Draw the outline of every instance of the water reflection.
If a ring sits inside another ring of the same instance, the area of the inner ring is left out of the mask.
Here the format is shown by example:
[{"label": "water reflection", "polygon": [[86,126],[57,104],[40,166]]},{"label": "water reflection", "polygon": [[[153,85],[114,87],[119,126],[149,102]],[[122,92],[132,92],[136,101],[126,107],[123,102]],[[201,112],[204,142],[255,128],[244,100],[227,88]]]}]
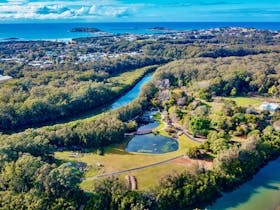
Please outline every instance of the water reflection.
[{"label": "water reflection", "polygon": [[178,142],[174,139],[170,138],[160,135],[151,134],[148,134],[144,135],[136,135],[128,144],[126,148],[126,151],[131,152],[145,153],[152,154],[159,154],[171,152],[178,150]]}]

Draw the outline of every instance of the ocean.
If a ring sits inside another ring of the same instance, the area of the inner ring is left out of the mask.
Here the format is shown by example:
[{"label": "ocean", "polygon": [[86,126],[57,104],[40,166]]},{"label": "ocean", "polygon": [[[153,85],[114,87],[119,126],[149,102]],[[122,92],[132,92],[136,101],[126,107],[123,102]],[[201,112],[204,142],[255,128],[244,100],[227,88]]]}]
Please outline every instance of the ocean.
[{"label": "ocean", "polygon": [[86,33],[76,33],[70,32],[71,29],[77,27],[90,27],[97,28],[105,32],[116,34],[130,33],[139,34],[147,34],[156,33],[156,31],[151,30],[148,28],[159,27],[165,27],[174,30],[194,30],[214,28],[221,27],[241,27],[263,29],[280,30],[280,22],[137,22],[131,23],[127,22],[119,23],[115,23],[110,23],[47,23],[25,24],[0,24],[0,40],[5,41],[6,39],[29,40],[69,40],[73,38],[81,37],[85,37],[92,36],[92,34]]}]

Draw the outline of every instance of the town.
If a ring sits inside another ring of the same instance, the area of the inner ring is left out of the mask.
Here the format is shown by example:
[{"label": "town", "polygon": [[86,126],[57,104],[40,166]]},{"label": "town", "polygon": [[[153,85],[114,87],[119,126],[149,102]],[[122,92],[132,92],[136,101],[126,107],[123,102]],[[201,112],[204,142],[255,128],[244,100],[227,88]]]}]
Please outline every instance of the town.
[{"label": "town", "polygon": [[[141,48],[146,44],[150,44],[160,42],[189,43],[195,44],[210,43],[221,47],[229,45],[226,41],[232,37],[236,39],[240,36],[239,45],[245,41],[241,39],[250,39],[254,42],[266,42],[271,45],[279,42],[280,38],[280,31],[265,30],[233,27],[228,27],[226,28],[217,28],[205,30],[196,30],[182,31],[170,30],[164,31],[158,30],[158,33],[148,34],[124,34],[99,36],[90,38],[80,38],[64,41],[19,41],[4,41],[0,43],[0,61],[3,63],[15,63],[24,65],[28,65],[35,68],[50,68],[56,65],[63,65],[68,62],[74,62],[75,65],[86,62],[91,62],[103,59],[112,59],[124,56],[139,57],[144,57],[147,53]],[[133,44],[140,45],[131,49],[124,47],[117,47],[123,44],[129,45]],[[118,46],[114,48],[111,47],[109,51],[107,47],[113,44]]]}]

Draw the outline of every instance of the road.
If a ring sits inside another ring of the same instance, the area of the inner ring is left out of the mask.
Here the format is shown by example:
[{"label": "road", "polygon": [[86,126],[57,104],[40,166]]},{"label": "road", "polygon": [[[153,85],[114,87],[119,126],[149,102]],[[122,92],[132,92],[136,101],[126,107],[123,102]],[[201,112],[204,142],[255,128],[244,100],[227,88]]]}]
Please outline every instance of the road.
[{"label": "road", "polygon": [[160,165],[167,163],[180,158],[184,157],[184,155],[182,155],[172,158],[159,162],[143,166],[130,169],[118,171],[119,172],[115,172],[103,174],[93,177],[84,178],[83,180],[85,181],[99,179],[99,178],[108,177],[121,174],[134,171],[140,170],[144,169],[149,168]]}]

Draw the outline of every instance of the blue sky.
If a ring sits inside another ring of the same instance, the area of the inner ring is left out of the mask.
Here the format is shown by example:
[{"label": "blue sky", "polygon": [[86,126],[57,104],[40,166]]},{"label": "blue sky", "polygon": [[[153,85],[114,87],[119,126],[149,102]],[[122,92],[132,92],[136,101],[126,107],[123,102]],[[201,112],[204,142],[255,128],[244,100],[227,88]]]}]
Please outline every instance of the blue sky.
[{"label": "blue sky", "polygon": [[132,1],[124,0],[60,0],[56,1],[52,0],[0,0],[0,22],[79,22],[106,22],[115,21],[119,22],[130,21],[187,21],[191,22],[200,21],[215,21],[219,22],[238,21],[242,22],[275,21],[280,22],[280,0],[190,0],[130,0]]}]

